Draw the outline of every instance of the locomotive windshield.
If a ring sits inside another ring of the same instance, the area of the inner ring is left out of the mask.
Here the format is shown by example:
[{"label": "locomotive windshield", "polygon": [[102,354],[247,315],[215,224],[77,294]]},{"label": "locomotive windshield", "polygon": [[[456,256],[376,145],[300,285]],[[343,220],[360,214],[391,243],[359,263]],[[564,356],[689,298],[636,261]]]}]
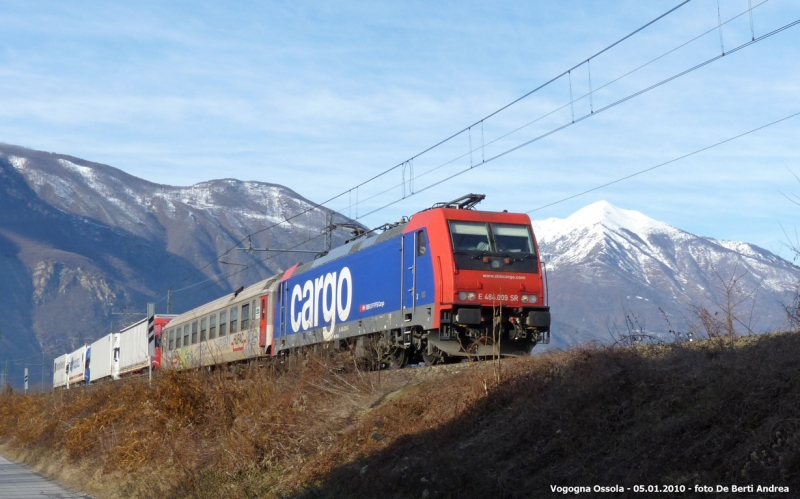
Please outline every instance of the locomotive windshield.
[{"label": "locomotive windshield", "polygon": [[530,234],[527,226],[520,225],[498,224],[490,224],[494,237],[497,252],[522,253],[533,254],[533,247]]},{"label": "locomotive windshield", "polygon": [[462,269],[528,272],[537,272],[538,270],[530,228],[526,225],[456,221],[449,221],[451,238],[457,266]]},{"label": "locomotive windshield", "polygon": [[482,223],[451,221],[450,226],[454,250],[469,251],[473,250],[480,251],[492,251],[491,243],[489,236],[487,224]]}]

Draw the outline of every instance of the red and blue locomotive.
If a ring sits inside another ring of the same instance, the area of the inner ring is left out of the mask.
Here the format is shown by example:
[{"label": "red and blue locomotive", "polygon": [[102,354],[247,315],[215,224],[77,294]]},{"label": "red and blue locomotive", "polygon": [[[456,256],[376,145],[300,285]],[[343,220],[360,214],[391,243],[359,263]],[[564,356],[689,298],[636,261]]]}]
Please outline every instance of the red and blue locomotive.
[{"label": "red and blue locomotive", "polygon": [[473,207],[485,197],[481,195],[469,195],[415,214],[407,221],[359,235],[309,263],[294,266],[283,273],[176,317],[166,326],[162,341],[165,357],[175,367],[196,367],[269,355],[276,356],[301,348],[350,345],[358,356],[372,358],[387,366],[401,366],[419,356],[428,364],[458,360],[468,356],[527,355],[537,343],[549,343],[550,318],[542,266],[528,215],[477,211]]}]

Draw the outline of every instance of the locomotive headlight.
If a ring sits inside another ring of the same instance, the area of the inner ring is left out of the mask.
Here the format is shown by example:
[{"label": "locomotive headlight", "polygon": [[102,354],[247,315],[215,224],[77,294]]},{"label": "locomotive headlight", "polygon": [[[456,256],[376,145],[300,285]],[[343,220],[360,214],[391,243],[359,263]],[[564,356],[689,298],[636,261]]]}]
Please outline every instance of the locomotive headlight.
[{"label": "locomotive headlight", "polygon": [[476,298],[476,293],[474,292],[468,292],[462,291],[458,293],[458,296],[459,300],[466,301],[474,301]]},{"label": "locomotive headlight", "polygon": [[537,303],[538,299],[538,295],[534,294],[529,295],[525,294],[521,295],[520,299],[522,303]]}]

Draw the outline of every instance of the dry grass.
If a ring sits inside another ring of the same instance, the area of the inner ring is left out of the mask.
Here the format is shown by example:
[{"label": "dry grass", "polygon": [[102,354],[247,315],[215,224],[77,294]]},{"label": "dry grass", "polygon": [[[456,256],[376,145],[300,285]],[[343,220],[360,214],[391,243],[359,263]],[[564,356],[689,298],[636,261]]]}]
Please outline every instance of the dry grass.
[{"label": "dry grass", "polygon": [[182,497],[533,497],[550,493],[550,485],[617,484],[799,484],[800,476],[800,334],[779,334],[739,339],[620,349],[587,348],[504,362],[500,385],[490,363],[379,373],[344,372],[335,360],[311,358],[282,373],[269,367],[249,368],[237,377],[225,372],[162,373],[150,389],[146,383],[132,382],[37,396],[4,395],[0,400],[0,439],[39,462],[78,471],[84,488],[103,497],[177,498]]}]

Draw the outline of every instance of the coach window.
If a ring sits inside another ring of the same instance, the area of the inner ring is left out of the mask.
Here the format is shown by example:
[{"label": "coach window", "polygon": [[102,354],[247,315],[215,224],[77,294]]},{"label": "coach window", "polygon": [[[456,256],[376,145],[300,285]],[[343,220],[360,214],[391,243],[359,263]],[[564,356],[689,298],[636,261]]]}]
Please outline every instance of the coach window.
[{"label": "coach window", "polygon": [[235,307],[230,309],[230,333],[234,333],[238,331],[238,307]]},{"label": "coach window", "polygon": [[243,304],[241,311],[241,330],[244,331],[249,329],[250,305],[248,304]]},{"label": "coach window", "polygon": [[179,326],[176,331],[176,341],[175,348],[177,349],[181,348],[182,344],[181,328]]},{"label": "coach window", "polygon": [[174,329],[170,329],[169,333],[168,350],[173,350],[175,345],[175,331]]},{"label": "coach window", "polygon": [[427,248],[424,231],[417,231],[417,256],[422,256],[426,254]]},{"label": "coach window", "polygon": [[183,326],[183,345],[185,346],[189,345],[189,336],[190,326],[191,325],[187,324]]},{"label": "coach window", "polygon": [[209,338],[212,339],[216,338],[216,318],[217,320],[216,314],[210,315],[210,319]]},{"label": "coach window", "polygon": [[192,345],[197,343],[198,335],[198,322],[196,321],[192,323],[191,334],[191,341]]},{"label": "coach window", "polygon": [[200,322],[200,340],[201,342],[206,340],[207,322],[207,321],[204,317]]},{"label": "coach window", "polygon": [[223,311],[219,313],[219,336],[222,337],[226,335],[227,319],[227,312]]}]

